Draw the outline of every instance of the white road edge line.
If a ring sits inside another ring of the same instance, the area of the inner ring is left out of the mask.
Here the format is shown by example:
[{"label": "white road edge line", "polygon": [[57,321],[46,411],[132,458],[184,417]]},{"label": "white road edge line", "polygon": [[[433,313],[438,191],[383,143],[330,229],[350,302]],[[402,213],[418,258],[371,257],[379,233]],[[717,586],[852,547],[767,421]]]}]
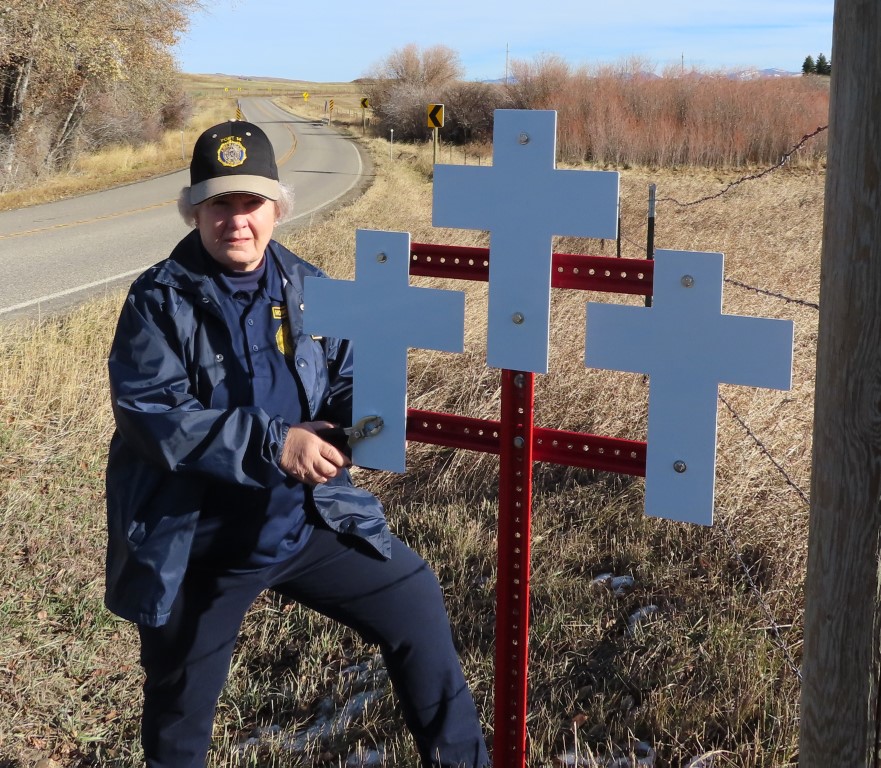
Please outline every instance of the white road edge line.
[{"label": "white road edge line", "polygon": [[140,274],[147,270],[152,265],[147,265],[140,268],[112,276],[90,283],[78,286],[7,307],[0,308],[0,315],[27,308],[35,305],[94,288],[122,279],[135,276]]},{"label": "white road edge line", "polygon": [[[75,287],[0,309],[0,315],[20,310],[82,291],[87,290],[122,279],[139,275],[152,265],[148,265],[143,267],[90,283]],[[292,221],[308,216],[334,202],[346,194],[357,184],[363,170],[363,164],[357,149],[353,147],[358,159],[358,170],[351,185],[345,190],[331,200],[310,210],[298,214],[293,217]]]}]

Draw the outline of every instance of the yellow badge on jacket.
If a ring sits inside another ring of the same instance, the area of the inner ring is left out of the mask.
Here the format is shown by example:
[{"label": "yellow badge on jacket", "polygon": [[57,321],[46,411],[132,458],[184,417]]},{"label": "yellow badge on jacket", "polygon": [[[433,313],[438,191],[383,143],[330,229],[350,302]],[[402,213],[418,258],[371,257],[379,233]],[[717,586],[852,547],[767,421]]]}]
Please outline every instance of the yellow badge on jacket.
[{"label": "yellow badge on jacket", "polygon": [[289,359],[293,359],[295,352],[295,347],[294,342],[289,325],[286,321],[287,317],[287,309],[283,306],[272,306],[272,315],[273,319],[282,321],[278,328],[275,336],[277,347],[284,356]]}]

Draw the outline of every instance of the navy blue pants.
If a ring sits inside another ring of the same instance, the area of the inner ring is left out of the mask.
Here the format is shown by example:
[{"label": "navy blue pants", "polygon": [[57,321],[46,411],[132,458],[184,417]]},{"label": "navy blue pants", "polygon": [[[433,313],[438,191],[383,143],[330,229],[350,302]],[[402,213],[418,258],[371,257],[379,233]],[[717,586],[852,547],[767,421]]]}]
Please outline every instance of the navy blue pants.
[{"label": "navy blue pants", "polygon": [[269,588],[356,630],[365,640],[378,645],[423,765],[481,768],[489,763],[477,713],[452,642],[449,622],[438,581],[425,561],[393,536],[391,560],[384,560],[357,539],[316,527],[305,549],[287,562],[251,571],[221,571],[206,564],[192,561],[167,623],[160,628],[140,627],[141,661],[145,673],[142,741],[148,768],[203,768],[209,747],[216,704],[226,679],[234,647],[246,611],[262,591]]}]

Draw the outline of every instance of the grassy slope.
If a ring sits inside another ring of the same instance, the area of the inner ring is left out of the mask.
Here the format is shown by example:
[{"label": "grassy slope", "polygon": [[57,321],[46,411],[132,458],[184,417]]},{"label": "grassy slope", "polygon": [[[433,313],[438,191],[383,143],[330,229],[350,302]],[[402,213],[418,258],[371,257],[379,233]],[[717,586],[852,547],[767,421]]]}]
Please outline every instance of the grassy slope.
[{"label": "grassy slope", "polygon": [[[783,766],[795,763],[799,682],[789,660],[799,661],[807,506],[724,407],[720,408],[717,525],[707,530],[643,517],[641,481],[539,465],[535,487],[530,702],[531,764],[545,765],[568,749],[593,754],[642,738],[657,750],[657,766],[679,766],[701,753],[719,750],[716,765]],[[0,371],[0,698],[0,765],[18,766],[49,756],[61,764],[135,765],[139,686],[136,640],[132,627],[111,617],[101,606],[103,543],[102,470],[111,427],[103,362],[121,295],[94,302],[58,321],[0,328],[0,348],[6,364]],[[365,473],[360,480],[383,495],[393,527],[433,562],[446,589],[455,634],[489,733],[492,721],[492,640],[496,491],[494,458],[416,445],[408,449],[408,474]],[[339,671],[374,654],[350,633],[267,596],[250,612],[217,720],[212,765],[240,765],[243,759],[234,748],[257,726],[278,725],[284,735],[315,722],[328,700],[340,705],[352,693]],[[657,247],[724,251],[728,278],[794,297],[817,301],[823,175],[789,168],[694,208],[660,202]],[[610,298],[561,292],[554,296],[552,372],[537,382],[537,424],[643,439],[647,387],[640,376],[583,370],[583,302]],[[355,227],[409,230],[415,240],[475,244],[479,234],[432,229],[426,152],[402,147],[391,164],[385,143],[375,143],[376,181],[364,198],[287,241],[300,254],[340,277],[351,277]],[[725,289],[725,312],[793,318],[797,325],[795,387],[787,393],[723,386],[722,394],[802,490],[807,488],[817,311],[728,284]],[[483,363],[483,286],[468,286],[469,325],[466,355],[414,352],[411,358],[411,406],[493,417],[498,413],[498,379]],[[658,183],[660,198],[694,199],[719,190],[733,175],[632,170],[622,175],[624,256],[641,256],[647,183]],[[346,734],[315,750],[313,758],[335,764],[357,745],[386,744],[389,766],[416,764],[387,692]],[[247,753],[254,764],[303,765],[276,736]],[[590,583],[602,571],[634,576],[634,587],[618,595]],[[628,632],[628,616],[647,604],[659,607],[653,619]],[[558,250],[599,252],[600,243],[564,241]],[[763,601],[781,629],[779,638],[771,631]]]}]

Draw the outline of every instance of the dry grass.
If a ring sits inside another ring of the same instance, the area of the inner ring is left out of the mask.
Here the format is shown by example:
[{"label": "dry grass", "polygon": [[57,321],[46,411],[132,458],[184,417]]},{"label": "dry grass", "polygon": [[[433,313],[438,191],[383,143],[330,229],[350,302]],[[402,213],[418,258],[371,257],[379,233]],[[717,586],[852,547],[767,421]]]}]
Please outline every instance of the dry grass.
[{"label": "dry grass", "polygon": [[[778,767],[796,764],[799,682],[787,656],[800,661],[807,506],[725,408],[721,407],[715,527],[701,528],[647,518],[641,512],[642,482],[628,478],[544,465],[536,466],[530,661],[530,765],[550,766],[556,756],[612,754],[641,739],[656,749],[656,766],[681,766],[700,754],[715,755],[714,766]],[[0,348],[6,364],[0,371],[0,616],[0,766],[19,768],[46,757],[64,765],[135,766],[140,679],[134,630],[102,609],[103,511],[102,472],[111,423],[104,378],[104,359],[121,296],[112,296],[43,324],[0,326]],[[218,714],[210,766],[343,764],[348,754],[384,744],[387,765],[411,767],[416,762],[370,648],[351,634],[291,604],[266,596],[251,609]],[[407,474],[361,473],[360,480],[383,495],[393,528],[426,556],[441,577],[465,668],[491,737],[497,460],[468,453],[411,444]],[[727,276],[763,289],[817,302],[823,172],[786,168],[693,208],[659,203],[657,247],[725,251]],[[430,226],[430,148],[397,147],[391,162],[387,143],[372,142],[377,179],[362,199],[284,240],[299,253],[339,277],[352,277],[355,229],[363,227],[410,231],[414,240],[481,245],[481,234]],[[536,383],[537,424],[645,439],[646,387],[642,377],[583,369],[584,301],[635,300],[555,291],[551,372]],[[722,395],[800,487],[808,488],[816,317],[814,309],[727,284],[725,312],[792,318],[796,324],[795,386],[787,393],[723,386]],[[469,284],[466,354],[411,353],[410,406],[497,418],[498,374],[483,364],[485,286]],[[715,192],[734,178],[726,173],[627,170],[622,176],[623,256],[641,256],[647,184],[657,182],[659,197],[690,200]],[[316,742],[308,753],[291,752],[290,742],[354,696],[377,688],[381,692],[344,732]],[[600,572],[633,576],[633,586],[619,595],[591,583]],[[614,254],[612,243],[563,240],[557,250]],[[659,607],[653,618],[628,631],[628,616],[648,604]],[[776,638],[762,602],[780,628]]]}]

